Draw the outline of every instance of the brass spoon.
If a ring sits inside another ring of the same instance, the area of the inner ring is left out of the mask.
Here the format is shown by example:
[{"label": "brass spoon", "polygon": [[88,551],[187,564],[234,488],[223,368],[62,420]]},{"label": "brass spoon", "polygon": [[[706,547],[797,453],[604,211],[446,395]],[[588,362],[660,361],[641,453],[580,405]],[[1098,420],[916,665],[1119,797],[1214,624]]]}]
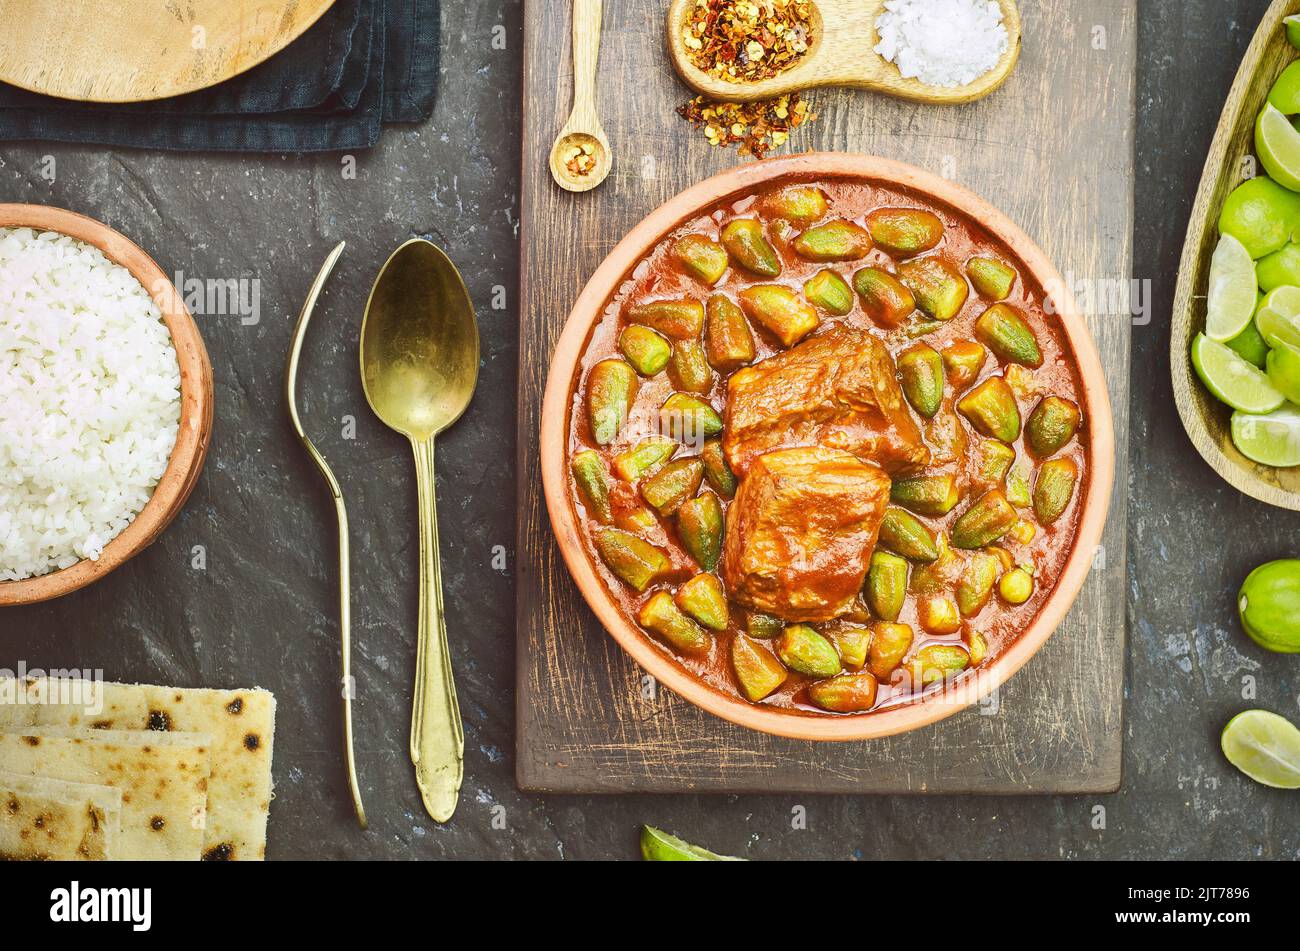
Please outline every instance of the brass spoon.
[{"label": "brass spoon", "polygon": [[[560,187],[573,192],[583,192],[594,188],[606,179],[611,169],[612,155],[608,140],[598,117],[595,98],[595,84],[602,18],[602,0],[574,0],[572,31],[574,86],[571,114],[552,147],[549,160],[552,176]],[[585,173],[574,173],[566,165],[575,148],[595,162],[594,166]]]},{"label": "brass spoon", "polygon": [[435,499],[434,438],[457,421],[469,404],[478,378],[479,340],[473,305],[458,270],[440,249],[424,239],[411,239],[396,249],[378,274],[368,300],[361,332],[360,367],[365,396],[380,421],[409,438],[415,455],[420,527],[420,602],[416,679],[409,750],[425,807],[436,822],[447,822],[455,810],[463,776],[463,731],[450,660],[443,609]]},{"label": "brass spoon", "polygon": [[351,671],[350,604],[350,566],[348,518],[340,484],[326,461],[306,433],[299,415],[296,399],[297,376],[301,350],[315,305],[327,279],[346,245],[341,241],[326,258],[311,287],[299,316],[291,347],[286,376],[286,394],[292,425],[329,488],[335,504],[338,528],[339,594],[343,709],[346,771],[356,817],[362,830],[368,827],[357,776],[354,748],[352,706],[354,687]]}]

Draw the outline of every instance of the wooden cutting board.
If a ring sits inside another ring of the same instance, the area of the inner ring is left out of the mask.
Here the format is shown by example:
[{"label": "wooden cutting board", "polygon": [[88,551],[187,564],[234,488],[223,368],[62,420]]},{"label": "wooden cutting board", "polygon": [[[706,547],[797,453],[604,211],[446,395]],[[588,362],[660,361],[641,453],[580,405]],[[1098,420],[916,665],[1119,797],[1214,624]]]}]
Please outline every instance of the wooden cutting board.
[{"label": "wooden cutting board", "polygon": [[870,743],[819,744],[775,738],[731,726],[657,687],[597,624],[568,576],[551,533],[541,492],[537,441],[542,394],[553,345],[581,286],[620,237],[653,208],[685,187],[744,160],[711,146],[673,112],[690,94],[676,79],[664,54],[663,4],[606,0],[598,81],[599,107],[615,155],[612,175],[600,188],[579,196],[558,189],[547,172],[546,153],[569,108],[571,81],[568,4],[530,0],[525,7],[525,40],[518,464],[517,779],[526,790],[569,792],[780,792],[1071,793],[1112,791],[1120,783],[1125,627],[1125,553],[1127,437],[1134,117],[1135,9],[1130,0],[1023,0],[1024,53],[1008,84],[982,103],[948,109],[910,104],[858,92],[822,90],[809,96],[821,117],[792,136],[791,148],[866,152],[911,162],[963,184],[1000,207],[1036,239],[1065,275],[1088,318],[1107,370],[1116,425],[1118,481],[1097,566],[1069,617],[1040,653],[987,703],[910,734]]},{"label": "wooden cutting board", "polygon": [[32,91],[66,99],[94,102],[124,102],[160,99],[212,86],[258,65],[303,34],[336,0],[79,0],[56,4],[45,0],[0,0],[0,80]]}]

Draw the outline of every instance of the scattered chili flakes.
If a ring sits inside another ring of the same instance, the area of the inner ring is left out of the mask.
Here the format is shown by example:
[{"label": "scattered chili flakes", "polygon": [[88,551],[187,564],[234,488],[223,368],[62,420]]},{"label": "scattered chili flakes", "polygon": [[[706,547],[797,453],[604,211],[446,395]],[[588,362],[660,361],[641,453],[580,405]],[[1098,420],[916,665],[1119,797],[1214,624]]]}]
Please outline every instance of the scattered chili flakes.
[{"label": "scattered chili flakes", "polygon": [[813,41],[812,4],[809,0],[696,0],[687,17],[682,37],[690,62],[712,77],[735,83],[754,82],[770,78],[794,66],[807,52]]},{"label": "scattered chili flakes", "polygon": [[711,145],[724,147],[736,145],[740,153],[762,158],[769,149],[785,145],[792,130],[817,117],[797,92],[769,100],[749,103],[713,102],[700,95],[677,108],[680,116],[700,128]]}]

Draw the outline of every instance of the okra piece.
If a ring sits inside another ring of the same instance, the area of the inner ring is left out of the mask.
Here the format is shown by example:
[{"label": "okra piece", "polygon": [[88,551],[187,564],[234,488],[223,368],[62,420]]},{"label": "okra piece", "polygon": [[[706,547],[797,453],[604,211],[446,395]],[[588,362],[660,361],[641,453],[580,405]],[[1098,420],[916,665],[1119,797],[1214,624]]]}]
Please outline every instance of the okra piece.
[{"label": "okra piece", "polygon": [[574,455],[571,461],[571,469],[581,498],[588,511],[602,524],[610,524],[614,521],[610,497],[610,488],[608,476],[599,454],[592,450],[585,450]]},{"label": "okra piece", "polygon": [[705,348],[708,361],[718,372],[727,373],[752,362],[755,357],[755,345],[752,331],[740,307],[724,294],[711,295],[706,307]]},{"label": "okra piece", "polygon": [[771,695],[788,679],[788,671],[768,648],[738,634],[732,641],[731,652],[731,664],[741,691],[750,702],[756,703]]},{"label": "okra piece", "polygon": [[1002,576],[998,583],[998,591],[1003,600],[1012,605],[1021,605],[1028,601],[1032,596],[1034,589],[1034,578],[1030,573],[1022,568],[1016,568]]},{"label": "okra piece", "polygon": [[1002,362],[1019,364],[1033,368],[1041,367],[1043,359],[1035,334],[1021,314],[1013,306],[1003,303],[991,305],[975,322],[975,334]]},{"label": "okra piece", "polygon": [[792,346],[818,326],[820,321],[815,309],[793,290],[783,285],[766,284],[750,286],[739,293],[740,302],[745,314],[770,332],[785,346]]},{"label": "okra piece", "polygon": [[953,634],[960,630],[961,617],[957,603],[951,598],[945,595],[933,595],[919,602],[917,606],[918,623],[929,635],[944,636]]},{"label": "okra piece", "polygon": [[614,462],[614,470],[625,482],[634,483],[657,470],[671,459],[678,447],[676,443],[665,439],[650,439],[642,442],[615,457]]},{"label": "okra piece", "polygon": [[934,562],[940,555],[934,535],[914,516],[902,509],[892,507],[887,509],[882,519],[879,532],[879,542],[889,550],[910,560],[924,562]]},{"label": "okra piece", "polygon": [[870,672],[880,680],[887,680],[906,655],[911,646],[914,636],[913,630],[909,625],[890,622],[879,622],[873,626],[873,636],[869,651],[867,666]]},{"label": "okra piece", "polygon": [[658,525],[659,521],[656,515],[647,507],[638,505],[634,508],[622,510],[615,518],[615,523],[619,528],[634,534],[646,532]]},{"label": "okra piece", "polygon": [[942,353],[943,364],[949,381],[958,393],[975,382],[987,361],[987,350],[980,344],[974,341],[957,341],[945,348]]},{"label": "okra piece", "polygon": [[718,495],[728,500],[734,497],[738,483],[727,462],[720,439],[709,439],[703,446],[701,456],[705,469],[705,479]]},{"label": "okra piece", "polygon": [[721,278],[729,266],[729,256],[727,250],[719,243],[701,234],[691,234],[683,237],[674,244],[672,254],[676,261],[689,273],[709,286],[716,284]]},{"label": "okra piece", "polygon": [[1020,518],[1001,489],[994,489],[983,496],[954,523],[951,533],[951,544],[956,548],[974,550],[993,544],[1013,528]]},{"label": "okra piece", "polygon": [[630,324],[622,332],[619,339],[620,350],[629,363],[643,376],[653,376],[662,371],[668,363],[673,351],[670,342],[654,330],[639,324]]},{"label": "okra piece", "polygon": [[806,185],[787,187],[776,194],[764,198],[762,208],[769,216],[783,219],[796,224],[805,225],[813,223],[826,215],[829,205],[825,194],[818,186]]},{"label": "okra piece", "polygon": [[684,612],[705,627],[715,630],[725,630],[730,622],[726,597],[720,580],[712,574],[699,574],[684,583],[679,589],[675,598],[676,605]]},{"label": "okra piece", "polygon": [[937,321],[947,321],[958,315],[968,297],[969,289],[966,280],[945,258],[932,256],[904,262],[898,266],[899,277],[911,290],[919,308]]},{"label": "okra piece", "polygon": [[1076,464],[1068,458],[1047,460],[1040,467],[1033,491],[1033,509],[1040,523],[1047,526],[1058,520],[1068,507],[1073,496],[1078,477],[1078,469]]},{"label": "okra piece", "polygon": [[921,209],[885,208],[871,212],[867,217],[867,227],[876,245],[895,257],[909,257],[933,249],[941,242],[944,232],[943,222],[935,215]]},{"label": "okra piece", "polygon": [[1015,465],[1007,476],[1006,485],[1006,494],[1008,499],[1014,506],[1022,508],[1032,506],[1032,494],[1030,486],[1030,476],[1032,467],[1024,463]]},{"label": "okra piece", "polygon": [[843,713],[866,712],[874,707],[877,695],[877,680],[871,673],[844,674],[809,685],[808,692],[809,700],[818,707],[831,712]]},{"label": "okra piece", "polygon": [[782,633],[785,627],[784,622],[777,618],[762,614],[752,613],[747,617],[747,631],[750,637],[766,640],[774,639]]},{"label": "okra piece", "polygon": [[643,498],[664,518],[675,514],[682,505],[694,496],[698,490],[703,476],[703,465],[698,456],[671,462],[641,484],[640,491]]},{"label": "okra piece", "polygon": [[614,574],[638,592],[642,592],[652,583],[670,570],[672,564],[665,552],[640,537],[616,528],[602,529],[595,536],[596,547],[603,560]]},{"label": "okra piece", "polygon": [[705,571],[715,571],[720,557],[723,537],[723,512],[717,496],[710,492],[706,492],[682,504],[677,514],[678,534],[684,548]]},{"label": "okra piece", "polygon": [[988,654],[987,640],[981,632],[971,631],[965,637],[970,666],[978,666]]},{"label": "okra piece", "polygon": [[944,371],[942,359],[937,351],[925,344],[916,344],[901,353],[896,361],[904,394],[908,401],[919,414],[928,419],[935,415],[942,404],[944,388]]},{"label": "okra piece", "polygon": [[928,685],[954,676],[965,670],[970,664],[970,657],[965,648],[956,645],[932,644],[920,649],[909,665],[913,684]]},{"label": "okra piece", "polygon": [[656,300],[635,305],[627,309],[626,316],[631,323],[643,325],[677,340],[693,340],[698,338],[702,330],[704,318],[704,306],[699,300],[687,297],[675,300]]},{"label": "okra piece", "polygon": [[802,257],[813,262],[838,262],[859,260],[870,252],[873,246],[870,234],[860,226],[848,221],[838,220],[828,222],[806,231],[793,241],[794,250]]},{"label": "okra piece", "polygon": [[678,341],[674,347],[668,366],[669,377],[675,388],[681,391],[700,393],[706,393],[712,388],[714,376],[703,347],[697,341]]},{"label": "okra piece", "polygon": [[700,653],[708,650],[712,639],[707,631],[681,611],[667,592],[659,590],[642,607],[638,618],[641,626],[657,634],[680,652]]},{"label": "okra piece", "polygon": [[889,552],[878,549],[872,554],[865,586],[865,595],[868,606],[875,616],[885,621],[897,621],[905,604],[908,587],[909,564],[905,559]]},{"label": "okra piece", "polygon": [[697,397],[681,393],[674,393],[662,404],[659,415],[661,432],[680,442],[692,444],[706,437],[718,435],[723,430],[723,420],[711,405]]},{"label": "okra piece", "polygon": [[872,636],[872,629],[865,627],[847,627],[832,632],[830,636],[838,651],[843,666],[856,670],[862,668],[866,660]]},{"label": "okra piece", "polygon": [[834,316],[846,316],[853,308],[853,291],[843,277],[833,270],[825,269],[818,272],[804,284],[804,295],[813,305]]},{"label": "okra piece", "polygon": [[993,590],[1002,572],[1002,563],[997,556],[988,552],[977,552],[969,559],[955,590],[959,611],[964,618],[974,617],[984,609],[991,599]]},{"label": "okra piece", "polygon": [[873,321],[886,328],[897,327],[916,310],[916,302],[912,291],[893,274],[880,268],[867,267],[854,272],[853,285],[859,296],[864,310]]},{"label": "okra piece", "polygon": [[723,227],[721,234],[722,243],[734,261],[747,271],[760,277],[775,278],[781,273],[780,260],[775,250],[765,237],[762,224],[755,219],[735,219]]},{"label": "okra piece", "polygon": [[634,369],[621,359],[612,358],[598,362],[588,374],[587,385],[588,418],[593,439],[598,445],[607,445],[615,441],[626,422],[639,387],[638,378]]},{"label": "okra piece", "polygon": [[841,667],[839,655],[830,641],[811,627],[803,624],[794,624],[786,627],[776,642],[777,655],[787,668],[810,677],[821,678],[830,677],[840,673]]},{"label": "okra piece", "polygon": [[991,485],[1004,482],[1010,469],[1016,458],[1016,453],[1014,448],[996,439],[985,439],[980,444],[978,454],[981,480]]},{"label": "okra piece", "polygon": [[1026,441],[1032,452],[1042,458],[1055,454],[1073,438],[1079,426],[1081,417],[1077,405],[1071,401],[1055,396],[1048,396],[1042,400],[1030,415],[1026,423]]},{"label": "okra piece", "polygon": [[959,410],[983,436],[994,438],[1011,444],[1019,437],[1021,426],[1020,412],[1014,393],[1002,377],[989,377],[960,399],[957,405]]},{"label": "okra piece", "polygon": [[949,474],[943,475],[923,476],[896,481],[891,486],[891,501],[919,515],[938,517],[948,514],[961,499],[956,476]]},{"label": "okra piece", "polygon": [[966,265],[967,275],[978,294],[986,299],[996,302],[1002,301],[1010,294],[1017,276],[1016,270],[1009,265],[999,260],[986,257],[974,257]]}]

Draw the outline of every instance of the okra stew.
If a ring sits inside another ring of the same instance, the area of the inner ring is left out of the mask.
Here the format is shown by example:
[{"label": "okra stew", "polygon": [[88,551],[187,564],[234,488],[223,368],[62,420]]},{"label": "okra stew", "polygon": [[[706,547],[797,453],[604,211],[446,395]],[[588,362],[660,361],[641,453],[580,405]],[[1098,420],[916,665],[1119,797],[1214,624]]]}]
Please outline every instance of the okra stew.
[{"label": "okra stew", "polygon": [[759,704],[815,715],[857,714],[903,703],[989,663],[1024,631],[1052,591],[1070,552],[1089,475],[1080,376],[1064,331],[1050,315],[1046,294],[1006,246],[960,212],[900,188],[851,179],[789,181],[715,206],[669,235],[631,271],[593,329],[579,366],[568,427],[569,488],[586,547],[604,583],[627,617],[688,670],[717,689]]}]

